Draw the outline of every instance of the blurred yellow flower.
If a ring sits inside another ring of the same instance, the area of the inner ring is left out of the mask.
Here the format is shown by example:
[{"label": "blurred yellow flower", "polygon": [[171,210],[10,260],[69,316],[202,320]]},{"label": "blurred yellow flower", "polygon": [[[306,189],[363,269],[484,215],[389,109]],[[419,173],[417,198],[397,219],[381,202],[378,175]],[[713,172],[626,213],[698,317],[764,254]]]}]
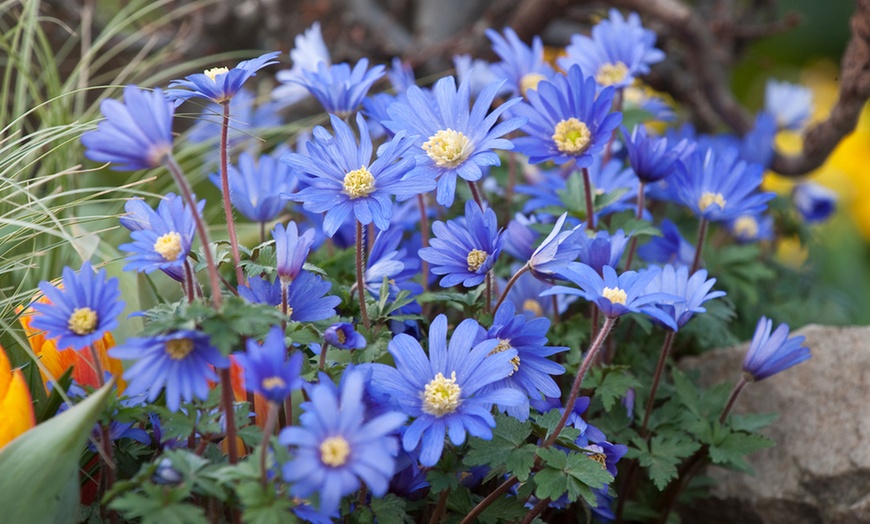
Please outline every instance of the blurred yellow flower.
[{"label": "blurred yellow flower", "polygon": [[18,370],[12,370],[10,362],[4,350],[0,346],[0,415],[0,451],[8,443],[29,429],[35,426],[35,417],[31,397],[22,373]]}]

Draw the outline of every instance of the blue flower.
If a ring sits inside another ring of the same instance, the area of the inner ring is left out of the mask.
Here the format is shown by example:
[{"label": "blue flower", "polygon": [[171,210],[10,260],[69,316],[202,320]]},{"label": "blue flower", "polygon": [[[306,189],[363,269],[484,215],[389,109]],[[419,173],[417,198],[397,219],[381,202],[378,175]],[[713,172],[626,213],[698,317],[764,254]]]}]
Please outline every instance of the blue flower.
[{"label": "blue flower", "polygon": [[744,135],[740,141],[740,158],[746,162],[760,164],[766,169],[769,167],[775,153],[774,146],[774,141],[777,131],[776,124],[772,115],[766,112],[760,112],[756,118],[753,127]]},{"label": "blue flower", "polygon": [[368,70],[368,62],[367,58],[361,58],[351,70],[350,64],[344,63],[329,65],[322,61],[318,63],[315,70],[302,70],[302,78],[291,80],[304,86],[321,104],[327,112],[344,117],[351,115],[360,105],[373,84],[383,76],[385,69],[383,65],[377,65]]},{"label": "blue flower", "polygon": [[[277,218],[286,207],[286,201],[280,197],[280,193],[292,193],[296,188],[298,180],[290,167],[280,163],[271,155],[261,155],[257,162],[249,152],[243,152],[239,155],[237,166],[229,166],[229,179],[230,195],[233,206],[248,219],[255,222],[267,222]],[[209,179],[220,189],[221,183],[219,175],[213,173]]]},{"label": "blue flower", "polygon": [[774,225],[772,216],[764,214],[748,214],[742,215],[726,223],[732,235],[741,243],[757,242],[763,240],[771,240],[774,236]]},{"label": "blue flower", "polygon": [[530,408],[528,397],[539,398],[543,396],[556,397],[561,396],[561,390],[550,375],[562,375],[565,371],[563,366],[547,358],[557,353],[567,351],[567,347],[547,347],[547,332],[550,326],[550,321],[544,317],[528,320],[524,314],[517,315],[513,303],[506,302],[496,311],[493,321],[493,325],[486,334],[486,339],[496,339],[498,344],[492,353],[499,353],[512,348],[517,350],[517,355],[510,360],[515,370],[509,376],[487,387],[492,389],[509,388],[522,391],[526,397],[526,402],[520,405],[498,406],[510,415],[524,421],[528,418]]},{"label": "blue flower", "polygon": [[[375,300],[379,300],[382,292],[386,292],[389,300],[394,301],[401,290],[409,291],[411,297],[420,294],[423,290],[422,286],[411,280],[420,272],[420,262],[419,258],[407,255],[407,250],[412,249],[411,242],[402,242],[403,230],[395,225],[384,231],[379,232],[371,248],[364,277],[365,289],[370,292]],[[419,314],[422,310],[418,303],[414,301],[403,306],[398,310],[403,314]],[[385,277],[387,281],[387,290],[382,289]],[[405,248],[399,249],[399,244],[404,244]]]},{"label": "blue flower", "polygon": [[508,94],[511,89],[505,84],[503,79],[497,76],[490,63],[482,59],[476,59],[467,54],[453,55],[453,62],[457,80],[460,84],[465,83],[469,84],[470,98],[477,98],[486,89],[494,83],[501,83],[497,92],[497,96]]},{"label": "blue flower", "polygon": [[466,287],[472,287],[481,284],[498,257],[505,243],[505,235],[498,229],[497,218],[492,208],[482,212],[474,201],[467,201],[466,206],[464,223],[454,220],[446,222],[436,221],[432,227],[435,237],[430,242],[430,246],[419,250],[419,256],[432,265],[431,272],[437,275],[445,275],[440,282],[441,287],[450,287],[461,283]]},{"label": "blue flower", "polygon": [[280,160],[298,170],[310,186],[296,193],[282,196],[303,203],[303,207],[308,211],[317,213],[326,212],[323,225],[324,231],[330,238],[352,213],[356,220],[365,225],[373,222],[378,229],[387,229],[392,212],[391,194],[402,200],[434,188],[434,181],[409,172],[413,168],[414,160],[410,158],[399,160],[413,144],[400,132],[389,142],[381,146],[377,159],[372,162],[372,144],[364,118],[358,114],[356,119],[360,134],[359,145],[351,128],[335,115],[329,115],[335,134],[335,138],[320,126],[314,129],[314,141],[307,144],[308,156],[288,152]]},{"label": "blue flower", "polygon": [[62,287],[57,287],[45,281],[39,282],[39,289],[51,303],[35,302],[31,306],[40,314],[33,317],[30,325],[37,330],[44,330],[46,339],[57,339],[57,348],[71,347],[76,350],[84,348],[102,338],[106,332],[110,332],[118,326],[117,317],[124,308],[125,304],[120,298],[119,282],[117,278],[106,279],[106,269],[100,269],[95,275],[90,262],[84,262],[79,272],[75,273],[70,267],[65,267],[62,272]]},{"label": "blue flower", "polygon": [[269,401],[275,403],[281,403],[295,389],[299,389],[303,383],[300,377],[302,365],[302,353],[296,350],[287,361],[287,349],[284,342],[284,335],[280,327],[275,326],[271,328],[262,344],[253,339],[247,339],[246,344],[247,353],[236,353],[234,356],[245,372],[245,387],[247,391],[260,394]]},{"label": "blue flower", "polygon": [[[276,103],[265,103],[257,105],[254,94],[243,87],[229,102],[231,116],[228,131],[228,142],[230,146],[237,147],[242,143],[251,140],[259,130],[263,128],[280,126],[282,122]],[[188,133],[188,138],[191,142],[198,143],[210,141],[216,144],[222,131],[223,108],[220,104],[210,103],[202,111]],[[213,155],[216,164],[218,153],[215,149],[207,154]]]},{"label": "blue flower", "polygon": [[[158,205],[156,212],[140,200],[130,200],[124,207],[130,214],[122,220],[122,224],[133,230],[131,236],[133,243],[119,245],[119,250],[131,253],[124,271],[136,270],[150,273],[158,269],[162,270],[175,280],[182,281],[184,272],[183,267],[193,242],[196,227],[193,214],[190,208],[184,204],[183,199],[173,193],[169,193]],[[196,212],[201,214],[206,201],[202,200],[198,203]]]},{"label": "blue flower", "polygon": [[404,61],[398,57],[394,57],[391,62],[391,67],[387,72],[388,79],[396,93],[404,93],[407,89],[416,84],[416,80],[413,69],[410,64]]},{"label": "blue flower", "polygon": [[640,124],[635,126],[630,136],[623,127],[623,133],[630,164],[634,172],[643,183],[651,183],[656,182],[666,177],[676,170],[679,162],[694,150],[695,144],[686,139],[682,140],[675,144],[666,137],[658,137],[647,134],[645,125]]},{"label": "blue flower", "polygon": [[228,101],[241,90],[243,84],[250,78],[256,75],[257,71],[269,65],[279,63],[273,59],[280,55],[280,52],[270,52],[253,59],[240,62],[235,68],[217,67],[206,70],[202,73],[190,75],[181,80],[174,80],[170,82],[166,95],[170,100],[174,100],[177,106],[186,100],[193,98],[202,98],[215,103],[221,104]]},{"label": "blue flower", "polygon": [[[314,322],[335,316],[335,307],[341,303],[341,298],[325,294],[331,289],[332,284],[306,271],[302,271],[288,286],[287,291],[288,312],[291,320],[299,322]],[[271,305],[276,307],[282,305],[282,298],[281,281],[277,279],[272,283],[260,277],[251,277],[247,286],[239,286],[239,294],[245,299],[251,302]]]},{"label": "blue flower", "polygon": [[480,339],[483,330],[474,319],[466,319],[456,329],[447,345],[447,317],[440,314],[430,325],[428,357],[417,340],[405,334],[396,335],[390,342],[388,348],[396,363],[396,368],[381,364],[372,364],[372,385],[378,393],[388,396],[397,407],[415,419],[405,431],[403,439],[404,450],[413,451],[423,439],[419,462],[425,466],[435,466],[441,455],[446,434],[455,446],[464,443],[467,432],[479,438],[490,439],[495,422],[490,411],[493,403],[508,406],[526,403],[526,395],[516,390],[506,388],[483,391],[484,387],[509,375],[514,370],[511,360],[518,354],[514,348],[490,355],[499,343],[495,340],[488,340],[475,345],[474,341]]},{"label": "blue flower", "polygon": [[612,235],[604,230],[595,232],[591,237],[587,234],[576,235],[574,238],[579,248],[578,260],[596,271],[599,275],[603,275],[604,266],[617,267],[629,239],[620,228]]},{"label": "blue flower", "polygon": [[502,136],[517,129],[526,119],[513,118],[497,123],[501,115],[520,99],[509,100],[487,114],[503,82],[492,83],[483,90],[469,111],[470,82],[462,82],[457,90],[454,77],[446,77],[437,81],[428,97],[419,87],[411,86],[406,93],[407,101],[394,103],[387,109],[391,119],[381,123],[393,132],[404,130],[410,135],[416,136],[411,153],[416,160],[416,166],[411,174],[438,181],[436,201],[440,204],[448,207],[453,204],[457,176],[472,182],[480,179],[483,175],[483,169],[495,165],[500,165],[500,160],[494,149],[513,150],[513,144]]},{"label": "blue flower", "polygon": [[314,240],[315,232],[311,228],[300,236],[296,223],[291,220],[285,229],[283,225],[277,223],[272,232],[275,243],[275,247],[277,262],[277,274],[282,281],[289,282],[295,279],[301,272]]},{"label": "blue flower", "polygon": [[771,80],[766,83],[764,109],[774,116],[777,126],[782,129],[800,130],[806,123],[813,112],[813,93],[811,89],[802,85]]},{"label": "blue flower", "polygon": [[362,480],[374,496],[383,496],[395,471],[395,457],[398,451],[398,439],[391,434],[406,420],[405,415],[398,412],[388,412],[370,420],[364,420],[365,407],[362,401],[364,390],[364,375],[358,371],[349,371],[338,394],[333,384],[320,384],[310,389],[311,400],[302,404],[303,413],[300,417],[300,425],[283,429],[278,438],[283,446],[294,446],[293,458],[282,467],[284,481],[292,483],[291,492],[294,496],[306,498],[316,492],[320,497],[319,511],[330,515],[338,512],[341,498],[358,490]]},{"label": "blue flower", "polygon": [[544,60],[544,48],[540,36],[533,37],[531,47],[521,41],[514,30],[509,27],[503,29],[504,36],[492,29],[486,29],[486,36],[492,41],[492,49],[503,61],[492,65],[492,69],[497,77],[507,79],[514,96],[524,95],[528,89],[536,89],[539,81],[550,79],[555,73],[554,69]]},{"label": "blue flower", "polygon": [[606,441],[602,441],[597,443],[586,446],[585,450],[585,454],[594,460],[599,461],[611,475],[615,477],[617,473],[616,463],[626,454],[628,447],[624,445],[616,444],[612,444]]},{"label": "blue flower", "polygon": [[653,321],[666,328],[675,331],[683,327],[696,313],[702,313],[707,310],[701,305],[709,300],[725,296],[725,291],[710,291],[716,282],[715,278],[707,280],[707,271],[703,269],[698,270],[689,277],[688,272],[688,267],[683,265],[676,268],[670,264],[665,266],[647,286],[645,290],[646,293],[663,293],[675,296],[675,300],[658,302],[655,306],[673,319],[676,329],[653,317]]},{"label": "blue flower", "polygon": [[594,156],[600,154],[610,139],[613,131],[622,120],[622,114],[617,112],[610,113],[614,92],[613,88],[605,88],[596,98],[596,84],[592,77],[584,77],[580,67],[572,66],[566,76],[556,75],[550,80],[539,83],[537,89],[526,93],[527,101],[515,107],[514,113],[528,118],[528,123],[522,128],[529,136],[514,139],[516,150],[529,156],[529,162],[534,164],[552,160],[558,165],[574,160],[578,168],[588,167],[592,162]]},{"label": "blue flower", "polygon": [[730,149],[717,153],[709,149],[695,151],[668,180],[680,202],[701,218],[712,221],[726,221],[742,215],[762,212],[766,209],[768,201],[775,197],[774,193],[758,191],[762,181],[763,167],[758,164],[749,164],[739,159],[736,150]]},{"label": "blue flower", "polygon": [[586,236],[583,230],[585,226],[581,224],[567,231],[561,231],[568,214],[563,213],[556,222],[551,232],[541,243],[531,256],[528,263],[531,273],[540,278],[559,277],[559,272],[571,262],[577,259],[584,250],[589,251],[589,246],[586,245]]},{"label": "blue flower", "polygon": [[576,64],[593,77],[599,85],[622,88],[631,84],[637,75],[648,73],[650,64],[662,61],[665,56],[663,52],[655,47],[656,36],[653,31],[644,29],[637,13],[631,13],[626,20],[617,9],[611,9],[609,19],[605,19],[592,28],[592,38],[582,35],[574,35],[565,50],[567,55],[558,60],[559,66],[567,70]]},{"label": "blue flower", "polygon": [[690,243],[683,238],[675,224],[668,219],[663,219],[661,226],[662,236],[652,238],[644,245],[638,248],[637,252],[640,258],[647,262],[659,264],[675,264],[692,265],[695,249]]},{"label": "blue flower", "polygon": [[341,322],[332,325],[325,330],[324,335],[324,340],[332,346],[341,349],[360,349],[365,347],[367,343],[366,339],[360,333],[356,332],[352,324],[345,322]]},{"label": "blue flower", "polygon": [[150,92],[131,85],[124,88],[124,103],[114,100],[104,100],[101,104],[100,108],[105,120],[98,123],[97,129],[84,134],[81,138],[87,158],[96,162],[111,162],[113,171],[136,170],[157,167],[171,154],[173,140],[172,133],[172,121],[174,109],[159,89]]},{"label": "blue flower", "polygon": [[217,377],[212,368],[224,369],[230,365],[229,359],[212,346],[208,336],[198,331],[183,330],[169,334],[143,338],[130,338],[124,343],[108,351],[112,357],[137,361],[124,372],[124,378],[129,381],[125,394],[132,395],[148,392],[147,402],[155,401],[165,386],[167,408],[172,411],[177,411],[181,401],[190,402],[195,399],[205,400],[209,392],[209,381],[216,382]]},{"label": "blue flower", "polygon": [[661,270],[654,266],[641,272],[627,271],[618,276],[611,266],[603,266],[603,278],[590,266],[580,263],[572,263],[564,273],[565,278],[581,288],[579,289],[562,286],[556,286],[544,292],[544,296],[560,293],[577,295],[595,303],[604,316],[614,319],[627,313],[643,313],[661,322],[676,331],[676,325],[674,319],[655,307],[656,303],[676,299],[673,295],[657,292],[647,292],[646,288]]},{"label": "blue flower", "polygon": [[533,247],[541,235],[529,225],[537,223],[537,220],[533,216],[529,218],[518,212],[508,224],[506,231],[506,241],[504,250],[513,257],[522,262],[529,260],[534,252],[535,248]]},{"label": "blue flower", "polygon": [[[513,303],[517,311],[521,312],[530,320],[537,317],[551,318],[554,314],[552,297],[546,298],[541,297],[543,291],[552,288],[553,284],[544,282],[525,272],[519,277],[514,285],[509,291],[506,300]],[[563,294],[556,296],[556,307],[559,314],[564,313],[569,305],[576,300],[576,296],[567,296]],[[516,267],[511,269],[515,273],[520,267]],[[500,288],[504,290],[504,283],[500,283]]]},{"label": "blue flower", "polygon": [[780,372],[811,358],[810,349],[802,344],[806,341],[804,336],[796,336],[789,338],[789,326],[781,323],[771,335],[772,321],[762,316],[758,323],[743,364],[744,375],[748,380],[758,381]]},{"label": "blue flower", "polygon": [[830,218],[832,214],[836,211],[837,203],[837,198],[836,193],[818,184],[810,182],[805,182],[796,185],[793,190],[792,195],[792,200],[796,208],[800,214],[807,223],[815,223],[822,222]]},{"label": "blue flower", "polygon": [[278,71],[275,79],[283,84],[275,87],[271,95],[276,100],[283,105],[293,104],[303,99],[309,95],[308,90],[298,82],[303,78],[304,71],[316,71],[318,64],[322,62],[329,66],[331,61],[329,52],[323,39],[319,22],[314,22],[311,27],[302,34],[296,36],[294,40],[294,47],[289,54],[292,65],[291,69]]}]

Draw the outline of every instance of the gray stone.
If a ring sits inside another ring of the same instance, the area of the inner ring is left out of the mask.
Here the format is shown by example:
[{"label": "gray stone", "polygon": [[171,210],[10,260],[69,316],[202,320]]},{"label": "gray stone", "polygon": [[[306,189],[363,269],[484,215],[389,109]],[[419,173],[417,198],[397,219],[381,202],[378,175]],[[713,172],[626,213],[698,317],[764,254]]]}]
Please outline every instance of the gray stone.
[{"label": "gray stone", "polygon": [[[733,410],[737,413],[779,413],[781,417],[763,432],[777,442],[775,447],[753,453],[748,460],[756,476],[710,467],[705,473],[714,480],[711,500],[695,502],[694,507],[680,510],[686,522],[723,523],[870,523],[870,403],[868,399],[870,376],[870,327],[830,327],[811,325],[796,332],[807,337],[806,343],[812,350],[812,359],[779,374],[746,387]],[[681,368],[699,370],[701,382],[708,385],[726,381],[733,383],[739,379],[742,362],[748,346],[744,345],[682,360]]]}]

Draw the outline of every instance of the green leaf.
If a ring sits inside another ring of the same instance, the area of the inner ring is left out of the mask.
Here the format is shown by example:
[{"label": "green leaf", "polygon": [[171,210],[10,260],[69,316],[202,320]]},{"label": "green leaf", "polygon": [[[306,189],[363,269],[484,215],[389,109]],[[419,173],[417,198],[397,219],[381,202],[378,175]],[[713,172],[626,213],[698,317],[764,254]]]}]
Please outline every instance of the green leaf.
[{"label": "green leaf", "polygon": [[289,498],[276,494],[274,487],[270,482],[265,490],[259,481],[247,481],[239,484],[236,488],[236,492],[243,507],[242,520],[247,524],[279,524],[296,522],[296,518],[291,511],[293,505]]},{"label": "green leaf", "polygon": [[388,494],[382,498],[372,498],[370,506],[378,523],[381,524],[402,524],[406,521],[407,515],[405,509],[406,503],[404,499],[392,494]]},{"label": "green leaf", "polygon": [[751,414],[732,414],[729,419],[730,426],[733,430],[738,431],[754,432],[767,426],[779,418],[779,413],[774,413],[758,414],[755,413]]},{"label": "green leaf", "polygon": [[730,466],[741,471],[752,471],[743,459],[743,456],[761,449],[772,447],[775,443],[770,439],[758,434],[751,434],[739,432],[732,432],[715,445],[710,445],[709,452],[712,461],[717,464]]},{"label": "green leaf", "polygon": [[595,504],[595,498],[592,488],[599,489],[611,483],[613,478],[600,462],[591,458],[587,454],[574,452],[567,453],[557,449],[547,448],[538,450],[538,455],[543,459],[545,467],[535,474],[534,479],[537,486],[535,492],[538,498],[548,497],[555,500],[567,493],[569,500],[574,501],[581,497],[590,504]]},{"label": "green leaf", "polygon": [[143,484],[142,493],[134,492],[129,492],[114,500],[110,504],[110,508],[119,512],[127,519],[142,518],[142,524],[209,524],[202,507],[182,502],[187,495],[186,490],[176,489],[166,489],[162,486],[151,484]]},{"label": "green leaf", "polygon": [[454,473],[437,470],[432,469],[426,475],[427,480],[430,485],[430,491],[433,493],[439,493],[443,491],[454,491],[459,485],[459,481],[457,477]]},{"label": "green leaf", "polygon": [[628,366],[609,366],[601,368],[593,368],[584,380],[584,387],[592,387],[596,389],[595,394],[596,398],[600,399],[605,410],[609,412],[613,408],[617,401],[624,397],[627,391],[632,388],[638,388],[642,384],[628,370]]},{"label": "green leaf", "polygon": [[526,442],[532,430],[530,422],[521,422],[514,418],[499,413],[496,417],[496,426],[493,432],[493,438],[489,440],[475,438],[469,439],[470,448],[462,462],[466,465],[471,466],[486,465],[499,472],[505,470],[514,474],[522,481],[526,481],[534,464],[537,446]]},{"label": "green leaf", "polygon": [[113,390],[114,384],[110,382],[75,406],[24,433],[4,447],[0,453],[0,504],[4,521],[36,523],[45,522],[62,523],[73,522],[79,502],[79,459],[89,436],[106,402]]},{"label": "green leaf", "polygon": [[683,435],[675,434],[657,435],[652,438],[648,448],[643,440],[638,438],[631,441],[640,449],[636,451],[632,449],[632,455],[638,459],[641,466],[647,468],[650,477],[657,488],[661,491],[667,486],[668,482],[677,476],[677,467],[684,458],[689,456],[700,448],[700,444]]}]

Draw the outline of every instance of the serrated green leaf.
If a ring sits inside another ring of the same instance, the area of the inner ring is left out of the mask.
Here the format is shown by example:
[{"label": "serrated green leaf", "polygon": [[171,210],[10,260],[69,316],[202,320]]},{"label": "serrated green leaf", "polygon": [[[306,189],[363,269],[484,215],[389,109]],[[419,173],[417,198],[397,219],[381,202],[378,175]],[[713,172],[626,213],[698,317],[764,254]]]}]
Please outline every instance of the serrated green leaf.
[{"label": "serrated green leaf", "polygon": [[404,499],[392,494],[388,494],[382,498],[373,498],[370,505],[376,519],[379,524],[403,524],[407,517],[405,509],[407,503]]},{"label": "serrated green leaf", "polygon": [[547,467],[534,474],[536,487],[534,495],[540,499],[549,498],[556,500],[568,491],[568,477],[563,471]]},{"label": "serrated green leaf", "polygon": [[443,491],[451,491],[457,489],[459,482],[457,477],[455,474],[438,470],[431,470],[426,474],[427,481],[430,485],[430,491],[433,493],[439,493]]},{"label": "serrated green leaf", "polygon": [[244,524],[281,524],[285,522],[295,522],[296,520],[291,510],[293,505],[288,497],[276,495],[273,484],[267,484],[266,490],[258,480],[248,480],[237,485],[235,490],[243,507],[242,517]]},{"label": "serrated green leaf", "polygon": [[641,386],[640,381],[629,372],[627,366],[609,366],[607,367],[591,369],[588,378],[584,378],[584,387],[595,387],[595,396],[601,401],[604,408],[608,412],[613,408],[617,401],[624,397],[627,391],[632,388],[637,388]]},{"label": "serrated green leaf", "polygon": [[641,466],[647,468],[650,477],[657,488],[661,491],[667,486],[668,482],[677,476],[677,466],[684,458],[689,456],[700,448],[700,444],[690,439],[686,436],[674,435],[667,436],[663,435],[656,435],[651,439],[648,450],[644,447],[636,454]]},{"label": "serrated green leaf", "polygon": [[770,439],[758,434],[751,434],[739,432],[732,432],[719,442],[709,447],[709,453],[712,461],[717,464],[730,466],[742,471],[752,471],[743,459],[743,456],[761,449],[772,447],[775,443]]}]

